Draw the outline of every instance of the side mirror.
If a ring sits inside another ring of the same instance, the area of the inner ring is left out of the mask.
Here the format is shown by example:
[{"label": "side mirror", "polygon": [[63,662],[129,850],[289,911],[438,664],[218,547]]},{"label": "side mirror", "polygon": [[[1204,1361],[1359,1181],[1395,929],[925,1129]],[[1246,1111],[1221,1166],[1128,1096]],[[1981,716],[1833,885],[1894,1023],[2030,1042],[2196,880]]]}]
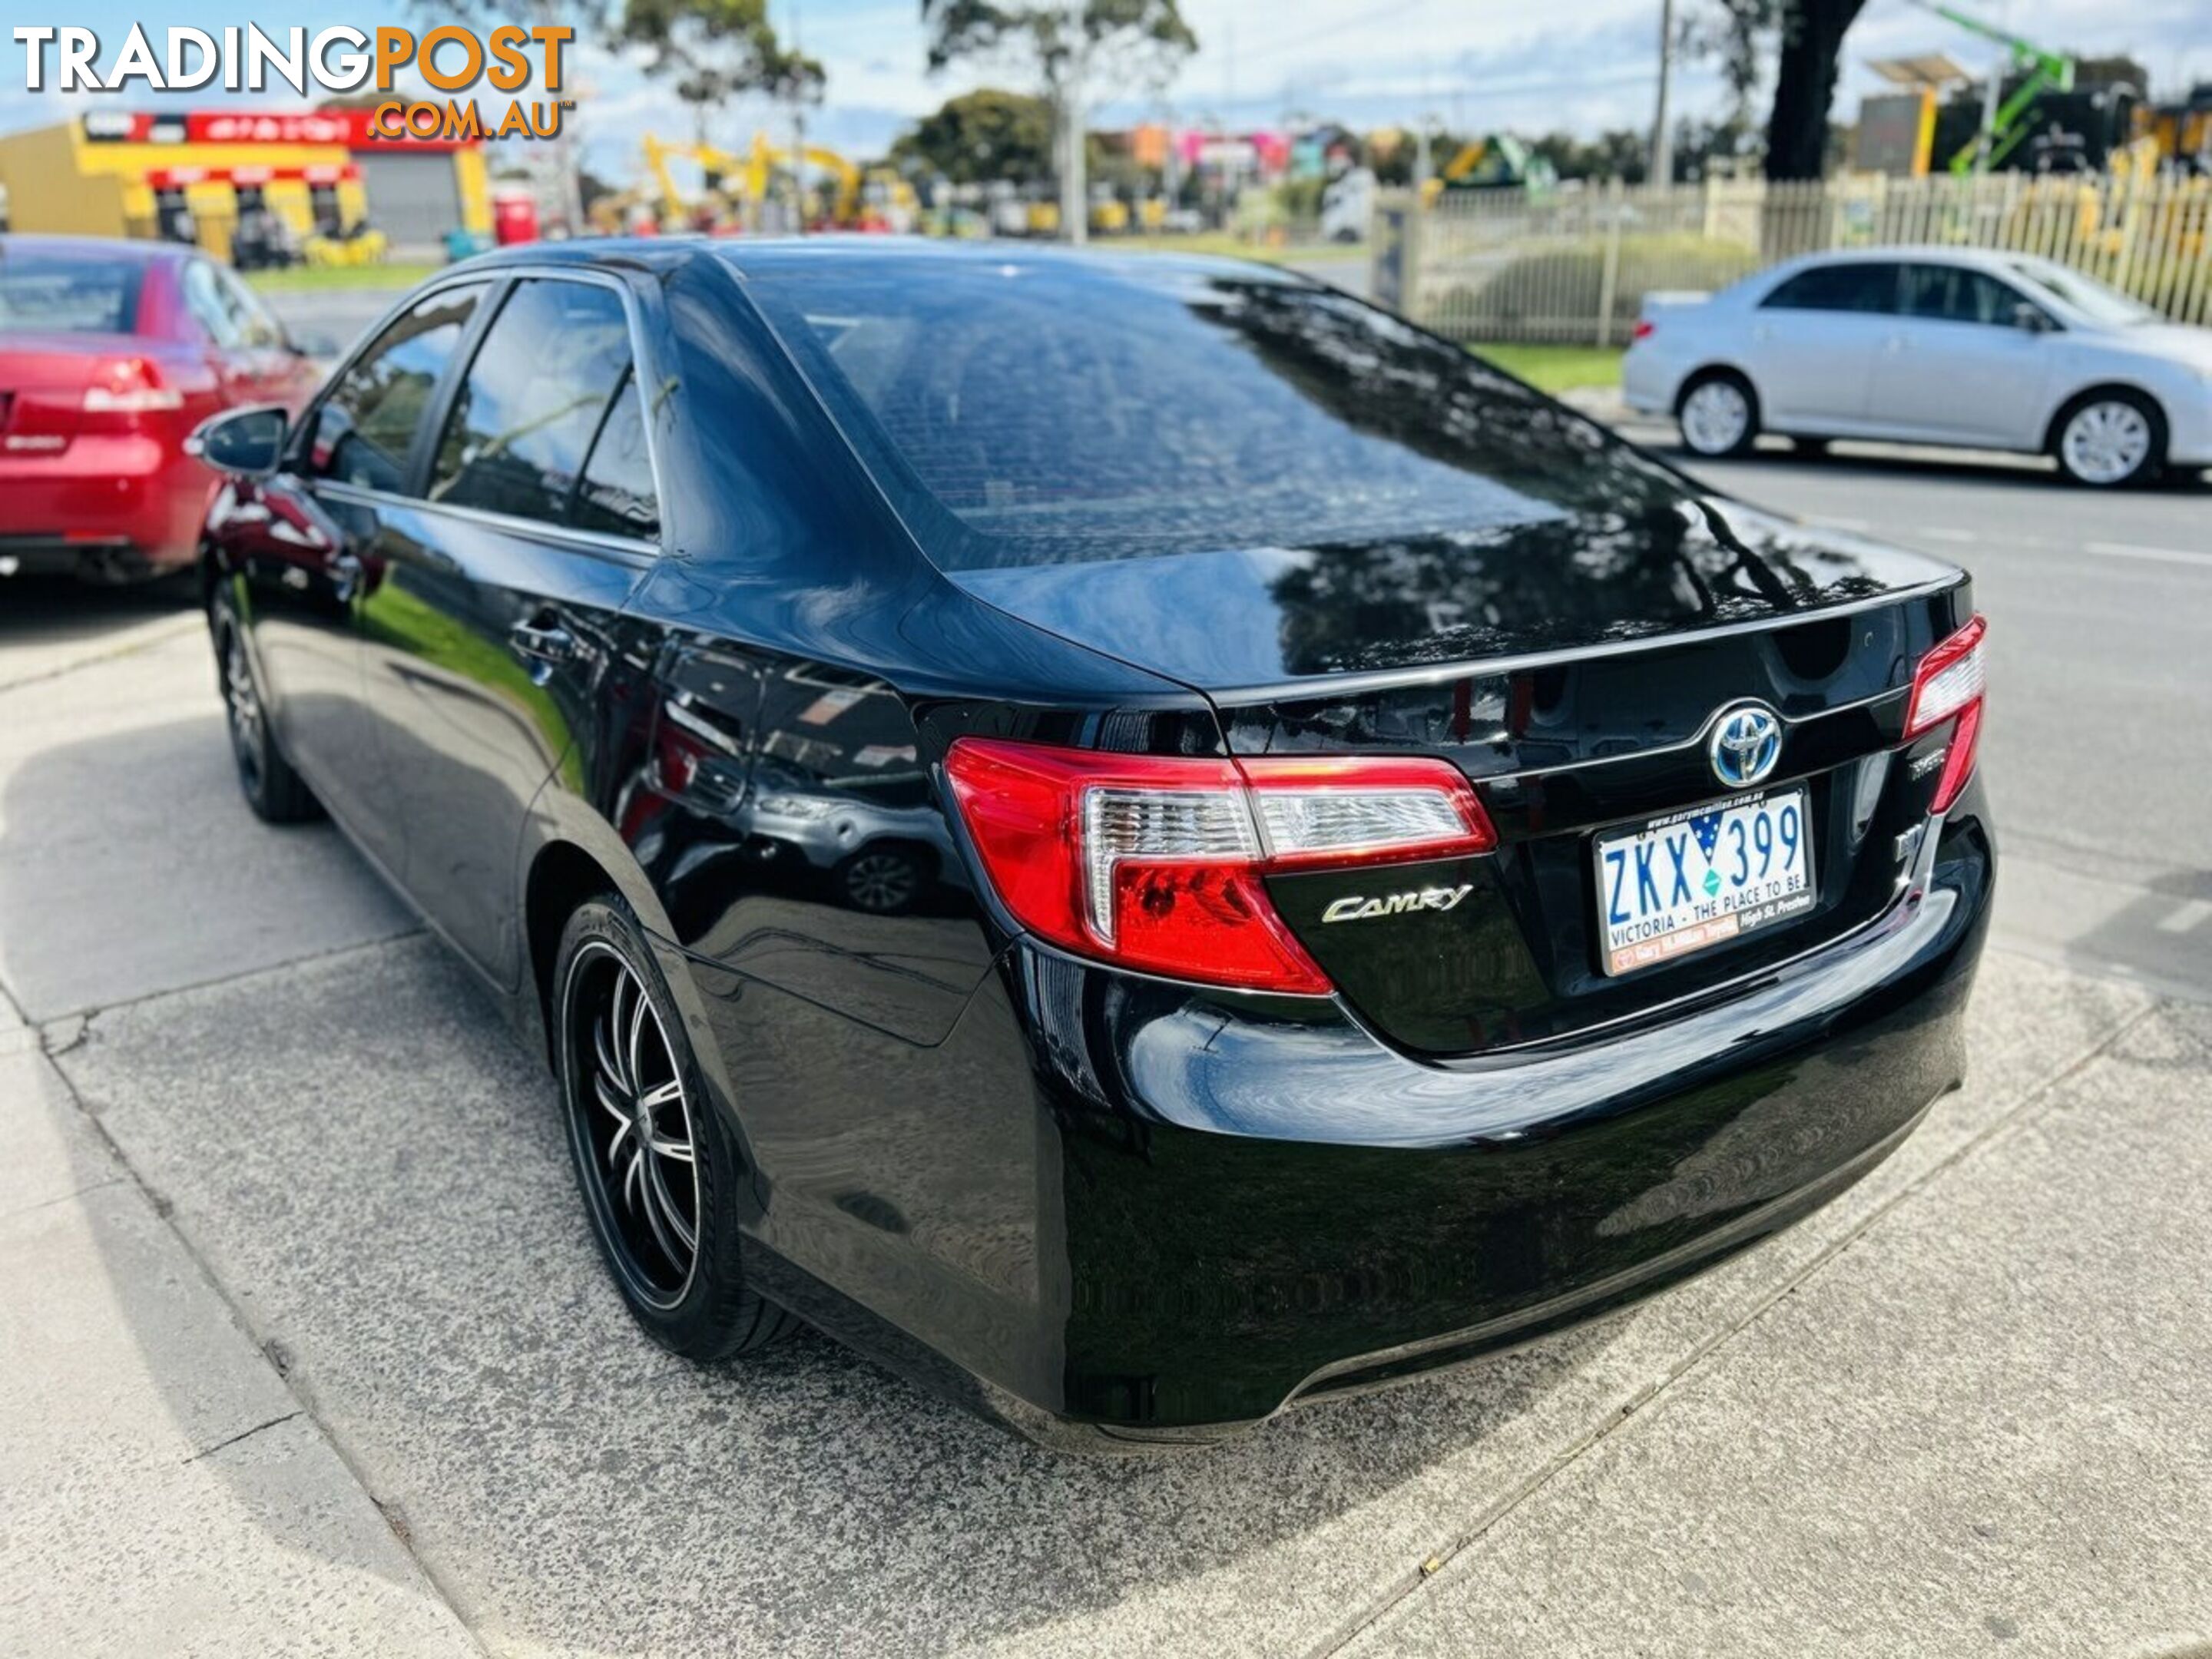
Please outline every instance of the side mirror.
[{"label": "side mirror", "polygon": [[289,343],[289,349],[295,356],[306,359],[327,362],[341,355],[342,346],[334,336],[316,332],[311,332],[292,337]]},{"label": "side mirror", "polygon": [[204,421],[185,441],[184,452],[219,471],[237,477],[258,477],[274,473],[281,459],[289,428],[289,416],[283,405],[269,404],[235,409]]},{"label": "side mirror", "polygon": [[2039,307],[2024,301],[2014,305],[2012,319],[2014,326],[2025,331],[2039,334],[2054,331],[2054,325],[2050,316]]}]

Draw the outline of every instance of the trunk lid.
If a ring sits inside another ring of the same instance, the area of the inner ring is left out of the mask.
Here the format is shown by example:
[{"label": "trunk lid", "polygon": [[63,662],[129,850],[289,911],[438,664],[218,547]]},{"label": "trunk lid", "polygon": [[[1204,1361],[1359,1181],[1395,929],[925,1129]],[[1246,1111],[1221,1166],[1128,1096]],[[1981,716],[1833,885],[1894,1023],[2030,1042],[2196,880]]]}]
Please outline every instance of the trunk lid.
[{"label": "trunk lid", "polygon": [[104,335],[0,334],[0,459],[59,453],[79,430],[86,389],[97,367],[131,346],[126,337]]},{"label": "trunk lid", "polygon": [[[1965,576],[1942,563],[1718,502],[1685,501],[1638,517],[1564,514],[1482,537],[1364,548],[1270,549],[956,573],[967,590],[1036,624],[1197,687],[1213,702],[1231,752],[1406,754],[1449,758],[1469,777],[1501,837],[1497,853],[1478,858],[1272,875],[1267,885],[1275,908],[1348,1003],[1382,1036],[1412,1052],[1446,1058],[1542,1043],[1603,1024],[1644,1018],[1765,971],[1869,922],[1894,899],[1908,831],[1925,819],[1936,778],[1915,765],[1943,736],[1903,744],[1913,665],[1972,615]],[[1813,888],[1811,906],[1773,925],[1654,965],[1608,974],[1597,841],[1668,820],[1698,821],[1721,802],[1783,798],[1802,789]],[[1754,789],[1731,788],[1717,775],[1710,743],[1720,712],[1749,700],[1781,717],[1775,770]]]}]

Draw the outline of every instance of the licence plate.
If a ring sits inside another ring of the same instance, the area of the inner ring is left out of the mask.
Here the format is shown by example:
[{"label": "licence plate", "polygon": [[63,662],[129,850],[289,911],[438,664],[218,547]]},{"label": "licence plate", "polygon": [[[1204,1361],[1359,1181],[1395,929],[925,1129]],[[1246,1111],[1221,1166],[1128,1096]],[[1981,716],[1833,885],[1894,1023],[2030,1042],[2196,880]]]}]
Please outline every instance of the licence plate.
[{"label": "licence plate", "polygon": [[1595,845],[1602,963],[1606,975],[1616,975],[1668,961],[1802,915],[1814,906],[1813,854],[1806,791],[1794,788],[1702,806],[1656,820],[1640,830],[1597,837]]}]

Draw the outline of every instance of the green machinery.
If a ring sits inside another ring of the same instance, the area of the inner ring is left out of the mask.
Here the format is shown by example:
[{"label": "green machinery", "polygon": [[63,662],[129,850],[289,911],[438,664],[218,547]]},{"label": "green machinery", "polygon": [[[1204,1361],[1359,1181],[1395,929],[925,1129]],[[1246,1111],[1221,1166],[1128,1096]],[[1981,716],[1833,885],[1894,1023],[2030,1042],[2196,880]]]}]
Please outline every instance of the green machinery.
[{"label": "green machinery", "polygon": [[1980,133],[1950,158],[1949,170],[1960,178],[1997,167],[2032,132],[2027,115],[2044,93],[2069,94],[2075,85],[2075,63],[2070,56],[2046,50],[1954,7],[1928,0],[1917,0],[1923,9],[2004,48],[2020,84],[1998,103],[1994,85]]}]

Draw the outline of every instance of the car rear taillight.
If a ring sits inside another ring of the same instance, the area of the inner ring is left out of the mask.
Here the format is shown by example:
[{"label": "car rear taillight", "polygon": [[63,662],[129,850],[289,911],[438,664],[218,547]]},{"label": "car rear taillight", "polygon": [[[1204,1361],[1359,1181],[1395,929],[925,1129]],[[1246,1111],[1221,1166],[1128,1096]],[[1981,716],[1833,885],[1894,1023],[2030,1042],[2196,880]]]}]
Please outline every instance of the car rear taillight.
[{"label": "car rear taillight", "polygon": [[1905,740],[1915,739],[1948,720],[1957,720],[1930,811],[1938,813],[1948,810],[1972,775],[1983,712],[1985,679],[1984,648],[1985,619],[1978,614],[1929,652],[1916,669],[1906,722]]},{"label": "car rear taillight", "polygon": [[137,429],[142,415],[180,410],[184,400],[180,391],[162,386],[157,367],[143,358],[126,357],[106,360],[96,366],[83,394],[84,430],[129,431]]},{"label": "car rear taillight", "polygon": [[1497,836],[1463,775],[1444,760],[1273,757],[1240,760],[1127,756],[997,739],[961,738],[945,759],[953,794],[991,884],[1017,921],[1049,943],[1126,968],[1222,986],[1310,994],[1328,993],[1330,982],[1277,915],[1261,882],[1268,872],[1488,853]]},{"label": "car rear taillight", "polygon": [[1642,341],[1650,337],[1656,331],[1656,326],[1651,320],[1640,319],[1634,324],[1632,332],[1632,343]]}]

